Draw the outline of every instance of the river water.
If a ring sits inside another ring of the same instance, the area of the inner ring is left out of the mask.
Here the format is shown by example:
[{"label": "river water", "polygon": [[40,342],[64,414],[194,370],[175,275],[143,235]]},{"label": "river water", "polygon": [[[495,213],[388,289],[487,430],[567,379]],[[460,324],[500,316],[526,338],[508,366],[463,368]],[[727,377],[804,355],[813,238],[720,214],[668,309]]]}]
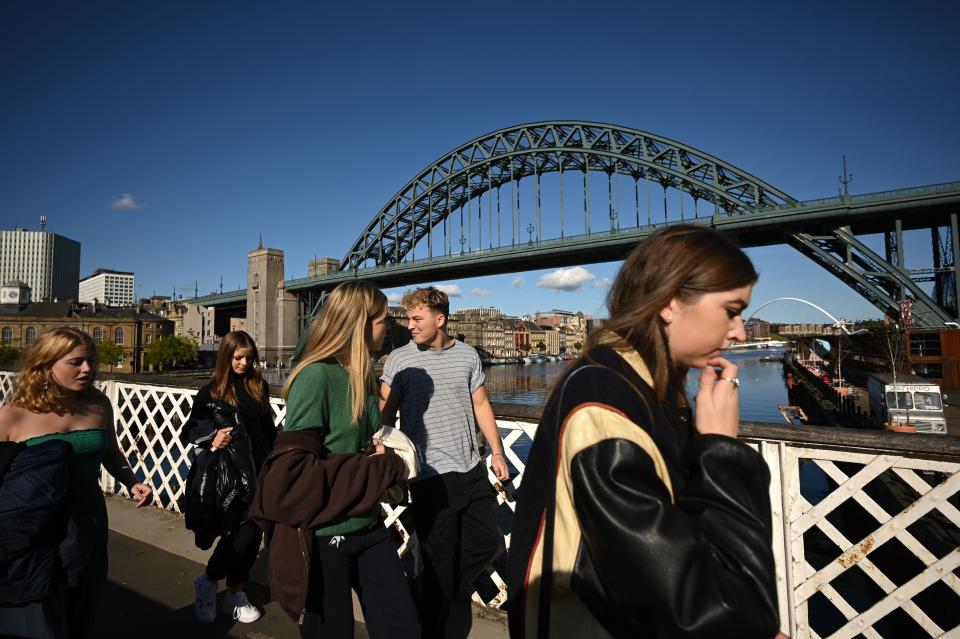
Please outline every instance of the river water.
[{"label": "river water", "polygon": [[[764,362],[759,359],[775,353],[752,351],[729,351],[723,355],[738,366],[738,376],[741,381],[740,394],[741,421],[785,423],[778,410],[778,404],[788,405],[782,362]],[[519,365],[490,366],[484,369],[486,380],[485,384],[491,401],[498,403],[538,406],[542,407],[548,398],[553,386],[571,362],[562,361]],[[692,369],[688,374],[686,387],[687,395],[694,407],[700,371]],[[533,440],[523,435],[513,443],[512,449],[522,460],[526,460]],[[826,485],[821,481],[816,481],[816,493],[826,493]],[[501,429],[501,435],[506,436],[508,431]]]},{"label": "river water", "polygon": [[[762,362],[760,358],[771,354],[770,352],[744,351],[730,351],[723,355],[738,366],[740,380],[741,420],[747,421],[783,423],[783,419],[778,411],[778,404],[788,405],[782,362]],[[492,402],[541,406],[545,403],[555,382],[571,362],[562,361],[521,365],[492,366],[485,369],[486,386]],[[690,371],[687,380],[687,393],[692,402],[695,398],[700,371]]]}]

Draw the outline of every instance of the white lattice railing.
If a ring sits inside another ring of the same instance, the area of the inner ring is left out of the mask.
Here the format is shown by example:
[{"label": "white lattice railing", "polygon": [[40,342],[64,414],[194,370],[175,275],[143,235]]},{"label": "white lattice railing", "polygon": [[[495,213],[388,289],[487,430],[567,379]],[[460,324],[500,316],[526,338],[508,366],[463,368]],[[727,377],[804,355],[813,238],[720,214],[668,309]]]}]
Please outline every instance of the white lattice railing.
[{"label": "white lattice railing", "polygon": [[957,637],[960,633],[960,581],[954,573],[960,564],[960,514],[956,507],[960,485],[960,445],[955,438],[824,428],[789,429],[777,426],[746,424],[740,435],[760,451],[772,472],[770,494],[774,520],[774,546],[783,630],[795,638]]},{"label": "white lattice railing", "polygon": [[[783,630],[795,638],[836,637],[960,637],[960,500],[960,442],[948,437],[744,424],[740,435],[761,452],[771,471],[770,497],[775,521],[774,543]],[[100,385],[113,404],[119,441],[137,475],[154,486],[157,506],[179,513],[189,461],[186,449],[179,441],[179,428],[188,416],[195,390],[108,380]],[[513,487],[521,485],[526,456],[536,430],[534,413],[517,409],[518,418],[497,417],[508,460],[517,473]],[[504,552],[487,569],[489,579],[477,579],[474,600],[499,609],[506,597]],[[384,507],[387,525],[397,532],[400,555],[406,555],[416,544],[405,529],[404,509]],[[491,483],[498,489],[498,520],[508,550],[514,503],[490,472]],[[0,400],[11,391],[11,374],[0,373]],[[126,494],[105,472],[102,483],[105,491]],[[284,404],[277,397],[271,401],[278,425],[283,422]]]}]

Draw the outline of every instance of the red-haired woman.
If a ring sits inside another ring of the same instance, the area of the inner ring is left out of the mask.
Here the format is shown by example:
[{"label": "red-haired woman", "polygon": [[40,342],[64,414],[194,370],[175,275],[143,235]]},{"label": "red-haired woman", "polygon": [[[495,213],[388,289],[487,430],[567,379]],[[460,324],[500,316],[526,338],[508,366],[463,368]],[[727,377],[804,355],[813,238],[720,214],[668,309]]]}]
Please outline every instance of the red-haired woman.
[{"label": "red-haired woman", "polygon": [[95,344],[89,335],[73,327],[58,327],[42,334],[21,356],[12,400],[0,410],[0,476],[0,536],[3,547],[0,589],[0,631],[14,636],[79,638],[90,630],[100,592],[107,575],[107,526],[104,499],[98,483],[101,465],[128,489],[139,507],[149,502],[153,490],[137,479],[117,443],[112,404],[94,385],[98,362]]},{"label": "red-haired woman", "polygon": [[[202,456],[212,457],[213,452],[241,442],[233,440],[242,434],[244,449],[249,449],[255,469],[258,470],[269,453],[276,438],[276,431],[269,402],[269,386],[260,373],[260,357],[253,339],[245,331],[232,331],[223,337],[210,383],[199,390],[194,400],[190,418],[185,426],[185,439],[197,445],[200,450],[195,465],[203,463]],[[260,610],[251,604],[242,590],[258,554],[262,537],[261,529],[243,513],[239,520],[223,531],[203,573],[195,581],[195,614],[200,623],[212,623],[216,616],[216,595],[218,581],[225,578],[228,589],[222,608],[225,613],[244,623],[253,622],[261,616]],[[223,414],[230,414],[233,420],[229,423],[241,425],[224,426]]]}]

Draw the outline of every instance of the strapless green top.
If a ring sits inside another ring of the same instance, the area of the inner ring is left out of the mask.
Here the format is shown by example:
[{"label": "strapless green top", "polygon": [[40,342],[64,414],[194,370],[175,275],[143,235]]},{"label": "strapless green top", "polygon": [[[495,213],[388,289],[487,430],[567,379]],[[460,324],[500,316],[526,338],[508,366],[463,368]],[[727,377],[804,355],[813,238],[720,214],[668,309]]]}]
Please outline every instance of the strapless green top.
[{"label": "strapless green top", "polygon": [[103,429],[88,429],[58,433],[52,433],[31,438],[23,441],[25,445],[30,446],[53,440],[62,440],[71,444],[80,467],[81,471],[95,481],[99,481],[99,475],[102,458],[107,446],[107,432]]}]

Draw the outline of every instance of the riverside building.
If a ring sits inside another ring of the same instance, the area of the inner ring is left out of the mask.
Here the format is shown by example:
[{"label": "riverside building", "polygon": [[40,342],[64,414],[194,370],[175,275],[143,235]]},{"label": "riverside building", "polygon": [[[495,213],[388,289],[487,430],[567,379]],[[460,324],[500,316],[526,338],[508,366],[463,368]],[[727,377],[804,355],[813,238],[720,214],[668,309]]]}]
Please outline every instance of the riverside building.
[{"label": "riverside building", "polygon": [[29,346],[44,332],[55,327],[70,326],[88,333],[95,343],[110,342],[121,347],[122,353],[115,362],[101,362],[101,368],[115,372],[139,372],[145,369],[143,357],[152,342],[161,337],[173,335],[175,323],[159,315],[132,308],[124,309],[104,306],[98,303],[84,304],[73,302],[31,302],[28,289],[25,295],[20,284],[11,282],[9,286],[3,286],[0,291],[7,294],[11,288],[20,288],[16,297],[5,295],[0,306],[0,344],[20,350]]}]

